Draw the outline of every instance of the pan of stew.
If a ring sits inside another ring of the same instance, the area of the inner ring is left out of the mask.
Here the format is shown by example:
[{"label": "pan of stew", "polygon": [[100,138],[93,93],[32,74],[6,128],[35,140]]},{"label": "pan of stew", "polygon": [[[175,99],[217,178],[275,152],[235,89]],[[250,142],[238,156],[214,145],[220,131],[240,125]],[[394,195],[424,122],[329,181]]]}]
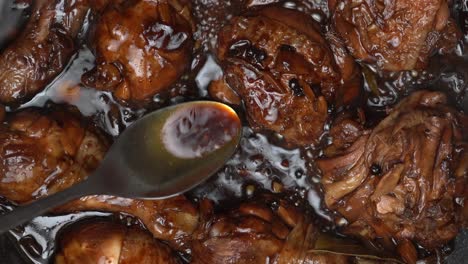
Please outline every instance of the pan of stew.
[{"label": "pan of stew", "polygon": [[222,169],[198,187],[182,195],[162,200],[141,200],[100,195],[81,197],[0,236],[0,263],[113,264],[186,263],[467,263],[468,254],[468,142],[468,2],[464,0],[55,0],[2,0],[0,4],[0,207],[1,214],[65,189],[85,179],[99,164],[114,140],[129,126],[147,113],[172,105],[195,100],[218,101],[232,106],[243,121],[243,136],[238,150]]}]

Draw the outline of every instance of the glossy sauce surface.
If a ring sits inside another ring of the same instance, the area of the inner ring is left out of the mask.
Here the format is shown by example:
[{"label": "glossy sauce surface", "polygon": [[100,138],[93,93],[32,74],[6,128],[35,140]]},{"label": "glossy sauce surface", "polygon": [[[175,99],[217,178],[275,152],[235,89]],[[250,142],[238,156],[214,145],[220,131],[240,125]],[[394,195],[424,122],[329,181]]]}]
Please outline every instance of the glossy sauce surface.
[{"label": "glossy sauce surface", "polygon": [[[97,91],[81,83],[81,75],[95,67],[95,58],[90,50],[84,43],[66,68],[46,89],[20,108],[25,108],[33,106],[47,107],[50,102],[61,104],[65,103],[76,106],[84,116],[88,117],[112,137],[116,137],[127,127],[146,113],[165,106],[198,99],[208,99],[207,87],[210,81],[218,79],[222,72],[213,53],[217,39],[217,32],[233,16],[242,12],[240,0],[194,0],[193,12],[196,20],[195,40],[201,43],[194,53],[191,67],[167,93],[155,96],[149,106],[144,109],[120,104],[108,91]],[[331,213],[322,208],[321,191],[318,185],[319,177],[313,159],[322,153],[313,148],[286,149],[283,137],[272,133],[255,133],[246,125],[239,150],[225,167],[203,185],[192,191],[188,196],[197,201],[206,197],[212,199],[222,208],[252,197],[267,190],[281,195],[312,212],[317,216],[317,222],[326,230],[333,231],[335,227],[330,223]],[[465,1],[455,3],[455,17],[464,31],[464,42],[459,44],[455,54],[432,57],[428,70],[421,72],[403,72],[382,77],[378,77],[370,71],[364,71],[364,87],[369,94],[367,101],[367,114],[378,121],[385,110],[411,91],[421,88],[437,88],[447,92],[457,108],[468,110],[468,98],[465,94],[468,83],[468,44],[468,7]],[[31,224],[10,232],[28,259],[35,263],[47,263],[54,253],[55,245],[55,236],[63,226],[84,218],[97,217],[109,217],[113,220],[135,225],[135,220],[123,214],[108,214],[87,212],[62,216],[48,216],[37,218]],[[327,19],[328,11],[324,2],[308,0],[298,4],[290,1],[283,4],[290,8],[311,11],[314,19],[321,23]],[[16,34],[10,24],[3,21],[14,21],[3,15],[0,19],[0,46]],[[183,151],[184,155],[198,155],[201,150]],[[2,11],[14,8],[13,1],[9,0]],[[322,138],[323,145],[327,143],[327,130]],[[23,12],[15,11],[19,22]],[[167,38],[176,44],[181,38]],[[11,210],[5,202],[5,210]],[[242,113],[243,109],[238,108],[237,112]],[[262,1],[249,1],[254,4]],[[86,20],[85,29],[90,22]],[[8,108],[12,112],[18,109]],[[192,140],[190,136],[183,137]]]},{"label": "glossy sauce surface", "polygon": [[163,125],[162,130],[162,141],[166,149],[174,156],[183,159],[201,158],[225,145],[238,135],[241,128],[240,122],[235,112],[231,109],[222,105],[205,106],[202,104],[186,109],[182,109],[172,114]]}]

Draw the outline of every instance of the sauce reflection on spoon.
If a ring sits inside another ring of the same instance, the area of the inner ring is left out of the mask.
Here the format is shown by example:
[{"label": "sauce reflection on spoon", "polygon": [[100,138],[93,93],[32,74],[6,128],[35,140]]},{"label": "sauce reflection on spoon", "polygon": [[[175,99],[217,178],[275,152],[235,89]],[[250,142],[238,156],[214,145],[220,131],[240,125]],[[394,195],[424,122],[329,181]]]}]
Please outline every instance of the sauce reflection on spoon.
[{"label": "sauce reflection on spoon", "polygon": [[[149,114],[139,120],[124,132],[113,145],[112,150],[116,149],[123,155],[119,157],[108,157],[113,159],[112,164],[118,163],[121,168],[128,171],[127,177],[131,177],[143,195],[136,197],[140,198],[157,197],[161,198],[174,195],[190,189],[204,181],[224,166],[225,162],[231,158],[238,146],[242,133],[242,124],[234,110],[228,106],[220,103],[209,101],[197,101],[168,107]],[[111,169],[115,171],[115,164]]]},{"label": "sauce reflection on spoon", "polygon": [[187,159],[200,158],[207,154],[217,150],[227,142],[230,142],[239,132],[241,126],[240,122],[235,113],[232,109],[224,105],[216,105],[209,107],[200,104],[178,110],[170,116],[162,127],[161,140],[168,152],[176,157],[183,159]]}]

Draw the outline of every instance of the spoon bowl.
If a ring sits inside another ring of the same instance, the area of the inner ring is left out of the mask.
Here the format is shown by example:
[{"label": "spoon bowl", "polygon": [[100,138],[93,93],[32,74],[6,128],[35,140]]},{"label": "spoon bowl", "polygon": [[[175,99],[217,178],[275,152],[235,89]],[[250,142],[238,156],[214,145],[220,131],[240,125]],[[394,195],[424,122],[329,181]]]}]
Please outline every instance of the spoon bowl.
[{"label": "spoon bowl", "polygon": [[104,181],[94,186],[106,185],[106,193],[130,198],[157,199],[165,198],[179,194],[196,186],[220,169],[236,150],[241,136],[241,123],[236,113],[229,107],[223,104],[209,101],[199,101],[169,107],[145,116],[124,132],[114,144],[100,167],[96,172],[99,175],[108,175],[105,179],[101,177],[92,177]]},{"label": "spoon bowl", "polygon": [[74,199],[90,195],[110,195],[128,198],[149,199],[160,199],[174,196],[189,190],[204,181],[222,167],[225,163],[234,153],[240,141],[242,130],[241,122],[233,109],[226,105],[220,103],[208,101],[197,101],[168,107],[149,114],[137,121],[122,133],[112,146],[98,169],[89,176],[86,180],[63,191],[56,193],[27,205],[19,207],[5,215],[0,216],[0,233],[7,231],[51,209]]}]

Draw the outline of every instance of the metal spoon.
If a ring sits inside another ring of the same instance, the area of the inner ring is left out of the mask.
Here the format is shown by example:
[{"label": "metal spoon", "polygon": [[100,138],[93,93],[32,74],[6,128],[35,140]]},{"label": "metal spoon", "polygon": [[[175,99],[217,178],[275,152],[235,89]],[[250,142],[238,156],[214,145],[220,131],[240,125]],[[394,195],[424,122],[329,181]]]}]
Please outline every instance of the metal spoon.
[{"label": "metal spoon", "polygon": [[191,189],[205,180],[222,167],[227,160],[233,155],[239,143],[241,135],[241,123],[234,110],[223,104],[205,101],[181,104],[163,109],[152,113],[137,121],[123,132],[113,145],[97,170],[84,181],[70,188],[47,197],[17,208],[11,212],[0,217],[0,233],[7,231],[27,221],[71,200],[90,195],[110,195],[129,198],[152,199],[160,199],[176,195]]}]

